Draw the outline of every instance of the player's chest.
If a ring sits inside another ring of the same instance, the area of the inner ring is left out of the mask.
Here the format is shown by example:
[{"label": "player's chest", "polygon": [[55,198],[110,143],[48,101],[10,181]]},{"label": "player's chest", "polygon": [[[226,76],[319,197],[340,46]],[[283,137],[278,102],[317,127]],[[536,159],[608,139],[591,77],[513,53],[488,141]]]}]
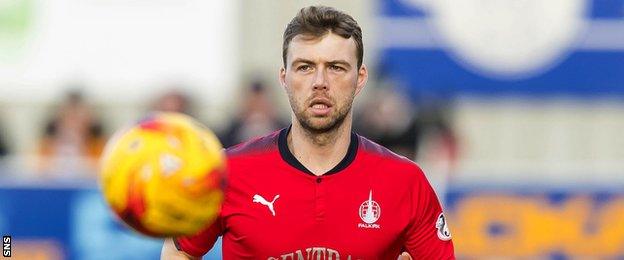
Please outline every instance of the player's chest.
[{"label": "player's chest", "polygon": [[361,259],[376,258],[389,252],[399,251],[402,240],[401,233],[408,223],[407,208],[404,203],[392,189],[366,179],[315,178],[283,178],[268,182],[251,180],[231,189],[227,203],[226,224],[229,231],[225,234],[241,245],[257,253],[264,258],[273,257],[280,259],[333,259]]}]

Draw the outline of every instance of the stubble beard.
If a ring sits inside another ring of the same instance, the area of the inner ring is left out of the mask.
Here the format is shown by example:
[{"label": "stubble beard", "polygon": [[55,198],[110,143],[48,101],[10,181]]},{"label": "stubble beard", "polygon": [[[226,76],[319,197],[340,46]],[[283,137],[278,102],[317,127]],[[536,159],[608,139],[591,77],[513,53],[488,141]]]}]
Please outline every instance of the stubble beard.
[{"label": "stubble beard", "polygon": [[315,135],[319,135],[326,134],[334,132],[342,126],[350,111],[352,106],[353,98],[354,100],[353,94],[344,104],[344,106],[340,107],[333,115],[329,115],[329,120],[323,120],[326,122],[314,123],[315,117],[306,113],[308,108],[305,104],[301,104],[294,99],[290,94],[289,96],[291,107],[294,113],[295,117],[304,130],[309,133]]}]

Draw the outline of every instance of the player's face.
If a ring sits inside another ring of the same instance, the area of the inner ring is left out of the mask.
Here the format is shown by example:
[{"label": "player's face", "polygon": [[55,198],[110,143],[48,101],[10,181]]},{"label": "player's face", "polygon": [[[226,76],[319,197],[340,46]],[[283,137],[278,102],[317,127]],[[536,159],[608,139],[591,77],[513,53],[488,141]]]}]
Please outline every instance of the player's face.
[{"label": "player's face", "polygon": [[356,43],[353,39],[346,39],[331,32],[320,38],[313,38],[303,35],[298,35],[291,41],[287,55],[287,68],[280,69],[280,80],[288,95],[291,107],[297,120],[305,129],[318,133],[327,132],[341,125],[345,118],[351,119],[351,109],[354,98],[364,86],[368,76],[366,67],[357,68]]}]

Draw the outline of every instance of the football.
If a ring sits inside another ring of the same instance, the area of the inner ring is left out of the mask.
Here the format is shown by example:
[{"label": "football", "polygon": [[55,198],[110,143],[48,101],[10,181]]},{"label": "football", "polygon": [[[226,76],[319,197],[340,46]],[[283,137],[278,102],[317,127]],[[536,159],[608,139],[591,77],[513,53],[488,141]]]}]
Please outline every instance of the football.
[{"label": "football", "polygon": [[136,123],[117,132],[108,142],[101,160],[100,173],[100,185],[104,198],[114,213],[131,228],[145,235],[156,237],[167,237],[194,234],[213,223],[218,215],[223,198],[223,192],[225,180],[225,156],[218,138],[207,128],[186,115],[174,113],[154,113]]}]

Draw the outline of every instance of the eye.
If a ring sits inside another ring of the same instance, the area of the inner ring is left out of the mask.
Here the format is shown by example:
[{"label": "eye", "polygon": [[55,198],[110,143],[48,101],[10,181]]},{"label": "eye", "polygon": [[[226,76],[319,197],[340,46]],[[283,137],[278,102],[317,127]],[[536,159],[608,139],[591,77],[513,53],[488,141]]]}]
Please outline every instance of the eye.
[{"label": "eye", "polygon": [[306,64],[302,65],[301,65],[297,67],[297,71],[300,71],[305,72],[311,70],[311,66],[310,66]]},{"label": "eye", "polygon": [[328,68],[330,68],[330,70],[339,71],[344,71],[346,70],[342,67],[336,65],[332,65]]}]

